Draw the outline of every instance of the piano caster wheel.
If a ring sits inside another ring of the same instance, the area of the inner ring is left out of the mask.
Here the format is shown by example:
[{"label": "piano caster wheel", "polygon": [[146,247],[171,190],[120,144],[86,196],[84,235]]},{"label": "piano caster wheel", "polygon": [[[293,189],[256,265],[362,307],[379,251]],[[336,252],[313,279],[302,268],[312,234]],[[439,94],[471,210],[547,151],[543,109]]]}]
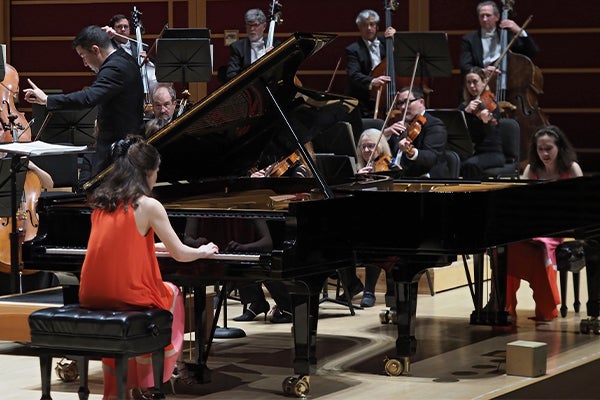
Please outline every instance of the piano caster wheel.
[{"label": "piano caster wheel", "polygon": [[593,333],[597,335],[600,334],[600,320],[594,317],[586,319],[580,321],[580,331],[582,334],[586,334]]},{"label": "piano caster wheel", "polygon": [[56,374],[59,379],[64,382],[73,382],[77,379],[79,375],[77,362],[74,360],[70,360],[63,358],[57,362],[55,369]]},{"label": "piano caster wheel", "polygon": [[379,315],[380,320],[381,324],[387,324],[391,323],[393,324],[397,324],[397,314],[395,310],[382,310]]},{"label": "piano caster wheel", "polygon": [[408,360],[406,359],[403,361],[396,359],[390,359],[386,357],[385,361],[385,366],[384,368],[387,375],[392,376],[398,376],[402,375],[405,371],[408,372]]},{"label": "piano caster wheel", "polygon": [[282,383],[282,387],[283,391],[286,395],[293,395],[299,398],[305,398],[308,394],[310,389],[309,376],[305,376],[295,377],[290,376],[285,379]]}]

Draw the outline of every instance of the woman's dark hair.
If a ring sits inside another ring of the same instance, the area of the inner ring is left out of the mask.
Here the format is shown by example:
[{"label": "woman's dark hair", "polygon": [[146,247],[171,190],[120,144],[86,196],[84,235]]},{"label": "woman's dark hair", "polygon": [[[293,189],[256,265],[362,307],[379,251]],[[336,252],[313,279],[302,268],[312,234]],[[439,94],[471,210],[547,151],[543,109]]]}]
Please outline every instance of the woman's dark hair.
[{"label": "woman's dark hair", "polygon": [[141,195],[151,196],[152,189],[147,184],[147,173],[160,165],[160,156],[157,150],[151,145],[147,143],[139,136],[132,135],[114,143],[112,149],[113,163],[112,168],[104,182],[94,191],[91,203],[94,208],[98,208],[113,212],[121,202],[126,207],[131,203],[135,209],[137,200]]},{"label": "woman's dark hair", "polygon": [[577,161],[577,157],[574,148],[562,130],[558,127],[554,125],[550,125],[540,129],[532,136],[529,149],[529,162],[533,171],[539,171],[544,169],[544,165],[537,152],[537,139],[542,136],[548,136],[554,139],[554,141],[558,149],[557,162],[559,173],[563,173],[567,171],[571,168],[572,163]]}]

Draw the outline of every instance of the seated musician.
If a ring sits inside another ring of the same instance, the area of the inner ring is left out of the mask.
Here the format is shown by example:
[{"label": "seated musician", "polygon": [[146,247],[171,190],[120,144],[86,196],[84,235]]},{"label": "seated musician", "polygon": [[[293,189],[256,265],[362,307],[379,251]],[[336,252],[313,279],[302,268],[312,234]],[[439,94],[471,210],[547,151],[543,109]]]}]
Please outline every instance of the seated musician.
[{"label": "seated musician", "polygon": [[177,104],[176,93],[171,83],[158,83],[152,93],[152,116],[154,117],[145,122],[145,135],[147,137],[173,120]]},{"label": "seated musician", "polygon": [[[408,87],[399,89],[396,105],[398,109],[398,116],[385,127],[383,132],[388,141],[392,154],[397,156],[394,161],[400,168],[402,177],[418,177],[439,179],[449,177],[449,172],[444,153],[447,140],[447,128],[439,118],[425,112],[425,103],[423,91],[413,88],[411,93]],[[400,119],[405,115],[404,121]]]},{"label": "seated musician", "polygon": [[272,49],[266,47],[266,40],[264,33],[266,26],[266,17],[263,11],[259,9],[251,9],[246,12],[244,17],[247,35],[246,38],[240,39],[230,45],[230,58],[225,75],[225,80],[230,80],[240,72]]},{"label": "seated musician", "polygon": [[[219,250],[213,242],[196,248],[187,246],[182,243],[170,223],[165,209],[160,202],[150,196],[156,182],[160,161],[158,151],[138,136],[131,136],[117,142],[113,148],[113,168],[102,183],[93,193],[90,203],[94,209],[91,216],[92,224],[86,255],[82,268],[79,298],[81,307],[122,310],[157,307],[173,312],[172,343],[165,349],[164,382],[169,380],[177,363],[178,369],[185,370],[184,363],[178,361],[181,351],[184,329],[183,301],[179,288],[168,282],[163,282],[155,251],[168,251],[171,257],[180,262],[187,262],[202,258],[209,258]],[[151,363],[143,356],[130,360],[127,383],[128,387],[141,388],[142,392],[154,386]],[[104,399],[116,399],[115,365],[113,359],[103,359],[104,385]],[[155,233],[161,242],[154,243]]]},{"label": "seated musician", "polygon": [[[0,295],[11,294],[10,280],[11,264],[10,234],[12,231],[12,225],[7,218],[2,218],[2,222],[0,225]],[[39,183],[32,179],[27,174],[25,185],[25,191],[23,195],[25,199],[31,199],[30,195],[34,195],[37,199],[36,191],[41,190],[54,188],[54,182],[50,174],[29,160],[27,167],[39,181]],[[51,273],[43,271],[34,271],[28,270],[19,275],[19,283],[20,289],[24,292],[50,287],[56,284]],[[26,225],[22,227],[26,236],[27,234],[28,224],[28,219],[25,220]],[[30,189],[35,193],[27,193]],[[27,211],[36,211],[32,210],[27,209]]]},{"label": "seated musician", "polygon": [[[359,138],[356,150],[358,157],[357,162],[358,174],[386,171],[397,167],[391,162],[392,156],[386,139],[382,137],[380,129],[368,129],[363,132]],[[341,271],[341,278],[348,288],[351,298],[363,291],[360,307],[373,307],[376,301],[375,292],[375,287],[381,271],[381,268],[374,266],[365,266],[365,281],[364,286],[356,274],[356,267],[349,267]],[[338,301],[346,301],[345,294],[340,294],[337,298]]]},{"label": "seated musician", "polygon": [[[535,320],[542,321],[552,320],[558,316],[557,305],[561,303],[556,280],[557,278],[555,249],[562,242],[562,238],[542,238],[538,237],[531,240],[508,244],[507,273],[507,288],[506,309],[510,314],[513,320],[516,321],[516,310],[517,300],[516,295],[521,279],[528,280],[532,289],[535,302]],[[532,137],[529,150],[529,163],[524,170],[522,178],[527,179],[552,180],[573,178],[584,175],[577,161],[575,152],[571,144],[561,129],[555,126],[547,126],[537,131]]]},{"label": "seated musician", "polygon": [[463,102],[459,105],[459,109],[464,111],[470,136],[474,146],[474,154],[461,162],[461,176],[467,179],[480,179],[484,169],[501,166],[506,162],[502,147],[502,139],[498,127],[500,116],[499,108],[496,103],[494,97],[486,83],[487,82],[485,71],[479,67],[472,67],[466,75],[463,93]]},{"label": "seated musician", "polygon": [[393,27],[387,27],[385,31],[385,37],[376,35],[380,18],[376,11],[368,9],[360,12],[357,16],[355,21],[361,37],[345,49],[347,61],[347,70],[348,82],[346,95],[356,98],[359,102],[362,118],[373,118],[375,109],[375,100],[371,98],[371,91],[382,87],[391,81],[391,77],[384,75],[372,76],[373,70],[385,61],[386,55],[385,38],[393,37],[396,31]]}]

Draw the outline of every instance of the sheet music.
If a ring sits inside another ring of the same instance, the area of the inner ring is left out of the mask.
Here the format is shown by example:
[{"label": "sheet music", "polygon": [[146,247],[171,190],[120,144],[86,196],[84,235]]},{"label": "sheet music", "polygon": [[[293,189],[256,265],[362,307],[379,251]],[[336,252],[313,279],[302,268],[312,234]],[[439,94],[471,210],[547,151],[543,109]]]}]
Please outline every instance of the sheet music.
[{"label": "sheet music", "polygon": [[87,150],[87,146],[70,146],[66,145],[52,144],[41,141],[28,142],[16,142],[5,144],[0,144],[0,152],[3,152],[11,154],[25,155],[29,156],[50,155],[57,155],[71,153],[80,153]]}]

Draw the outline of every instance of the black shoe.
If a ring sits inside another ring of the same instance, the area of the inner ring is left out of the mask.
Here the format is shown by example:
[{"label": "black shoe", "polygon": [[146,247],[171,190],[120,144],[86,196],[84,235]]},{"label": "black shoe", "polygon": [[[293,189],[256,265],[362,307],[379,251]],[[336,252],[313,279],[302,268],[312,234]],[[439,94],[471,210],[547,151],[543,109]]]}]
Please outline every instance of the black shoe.
[{"label": "black shoe", "polygon": [[266,322],[267,313],[270,309],[269,303],[265,300],[264,302],[252,303],[248,306],[245,312],[241,315],[233,318],[234,321],[241,322],[245,322],[252,321],[258,316],[264,312],[264,319]]},{"label": "black shoe", "polygon": [[[358,294],[364,290],[364,286],[361,281],[357,279],[349,288],[350,298],[351,299]],[[345,294],[346,293],[341,293],[336,299],[336,300],[341,301],[347,301]]]},{"label": "black shoe", "polygon": [[366,291],[363,294],[362,301],[361,299],[360,306],[363,307],[373,307],[375,304],[376,300],[375,296],[372,292]]},{"label": "black shoe", "polygon": [[291,323],[293,319],[292,313],[288,311],[283,310],[279,309],[276,305],[273,310],[271,317],[271,322],[274,323]]}]

